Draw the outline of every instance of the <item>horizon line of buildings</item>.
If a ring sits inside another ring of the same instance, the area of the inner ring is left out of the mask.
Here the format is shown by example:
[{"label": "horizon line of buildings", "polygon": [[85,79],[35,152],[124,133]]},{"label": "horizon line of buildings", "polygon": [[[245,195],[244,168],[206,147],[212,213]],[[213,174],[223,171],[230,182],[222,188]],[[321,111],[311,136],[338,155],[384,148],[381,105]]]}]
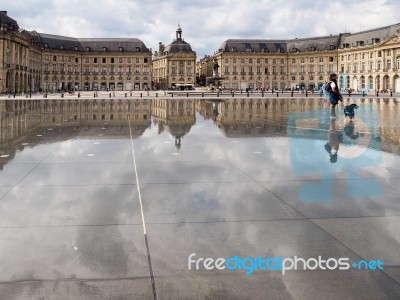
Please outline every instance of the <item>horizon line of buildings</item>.
[{"label": "horizon line of buildings", "polygon": [[255,39],[228,39],[211,55],[207,55],[197,61],[196,53],[182,37],[182,30],[179,24],[176,33],[176,38],[167,46],[160,42],[158,51],[153,52],[138,38],[75,38],[42,33],[20,29],[17,22],[8,16],[6,11],[0,11],[0,94],[26,93],[44,91],[79,90],[105,90],[190,89],[197,85],[207,85],[206,77],[213,77],[213,70],[218,65],[218,75],[213,82],[226,89],[266,88],[283,89],[315,89],[321,86],[332,72],[339,74],[339,84],[342,89],[351,89],[359,91],[389,91],[400,92],[400,23],[356,33],[345,33],[329,36],[281,40]]}]

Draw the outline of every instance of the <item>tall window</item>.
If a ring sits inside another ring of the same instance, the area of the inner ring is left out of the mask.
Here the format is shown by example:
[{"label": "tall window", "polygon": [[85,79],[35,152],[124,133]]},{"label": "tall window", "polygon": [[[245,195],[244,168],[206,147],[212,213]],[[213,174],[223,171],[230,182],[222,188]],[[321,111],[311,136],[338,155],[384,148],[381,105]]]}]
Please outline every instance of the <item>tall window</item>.
[{"label": "tall window", "polygon": [[391,61],[389,58],[386,62],[386,66],[388,70],[391,69]]},{"label": "tall window", "polygon": [[184,75],[184,66],[183,62],[180,62],[179,65],[179,75]]}]

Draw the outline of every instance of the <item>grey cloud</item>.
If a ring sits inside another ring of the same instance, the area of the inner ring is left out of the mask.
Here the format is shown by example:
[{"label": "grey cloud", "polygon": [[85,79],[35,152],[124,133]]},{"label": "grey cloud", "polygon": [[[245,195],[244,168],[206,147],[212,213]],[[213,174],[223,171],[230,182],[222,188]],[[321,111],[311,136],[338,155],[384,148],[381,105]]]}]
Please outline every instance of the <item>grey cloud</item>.
[{"label": "grey cloud", "polygon": [[297,38],[340,33],[346,31],[355,32],[400,22],[396,13],[400,8],[400,2],[392,0],[367,0],[361,1],[339,0],[331,3],[308,0],[291,1],[287,0],[257,0],[245,2],[238,0],[172,0],[168,1],[152,0],[141,1],[137,0],[107,0],[95,1],[61,0],[54,1],[36,0],[29,1],[15,0],[7,4],[3,9],[8,11],[10,16],[17,20],[21,28],[49,33],[79,37],[137,37],[143,40],[147,46],[156,50],[159,40],[167,44],[173,40],[178,21],[182,25],[184,39],[193,45],[198,45],[199,48],[193,47],[199,57],[215,52],[226,38],[265,38],[276,39]]}]

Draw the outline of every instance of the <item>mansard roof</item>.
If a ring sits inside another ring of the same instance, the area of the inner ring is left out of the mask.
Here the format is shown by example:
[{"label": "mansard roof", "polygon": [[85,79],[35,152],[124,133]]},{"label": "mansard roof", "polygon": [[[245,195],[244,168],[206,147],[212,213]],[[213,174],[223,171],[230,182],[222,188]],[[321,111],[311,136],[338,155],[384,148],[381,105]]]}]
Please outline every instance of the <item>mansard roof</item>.
[{"label": "mansard roof", "polygon": [[328,36],[280,40],[258,39],[229,39],[223,42],[218,50],[221,52],[231,52],[268,53],[297,52],[316,51],[333,50],[346,47],[367,45],[381,42],[395,35],[400,36],[400,23],[397,24],[391,25],[355,33],[346,33]]},{"label": "mansard roof", "polygon": [[77,38],[34,32],[29,32],[32,41],[39,41],[40,47],[47,49],[54,49],[65,50],[80,51],[103,52],[149,52],[149,50],[142,41],[136,38]]},{"label": "mansard roof", "polygon": [[400,23],[391,25],[382,27],[351,34],[345,35],[342,39],[340,47],[342,48],[356,46],[368,45],[378,43],[383,41],[395,35],[400,36]]},{"label": "mansard roof", "polygon": [[18,23],[15,20],[8,16],[6,11],[0,11],[0,28],[3,28],[8,30],[9,31],[18,31],[19,29]]}]

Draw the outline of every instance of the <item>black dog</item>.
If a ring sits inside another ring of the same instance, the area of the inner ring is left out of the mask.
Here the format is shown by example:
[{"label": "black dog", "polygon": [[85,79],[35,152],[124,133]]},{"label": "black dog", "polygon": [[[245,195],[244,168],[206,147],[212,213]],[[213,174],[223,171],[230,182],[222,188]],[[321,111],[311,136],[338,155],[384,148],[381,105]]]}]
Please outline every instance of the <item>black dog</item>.
[{"label": "black dog", "polygon": [[350,119],[353,119],[354,117],[354,109],[358,109],[359,107],[359,106],[355,104],[352,104],[344,107],[344,112],[346,118],[348,115]]}]

